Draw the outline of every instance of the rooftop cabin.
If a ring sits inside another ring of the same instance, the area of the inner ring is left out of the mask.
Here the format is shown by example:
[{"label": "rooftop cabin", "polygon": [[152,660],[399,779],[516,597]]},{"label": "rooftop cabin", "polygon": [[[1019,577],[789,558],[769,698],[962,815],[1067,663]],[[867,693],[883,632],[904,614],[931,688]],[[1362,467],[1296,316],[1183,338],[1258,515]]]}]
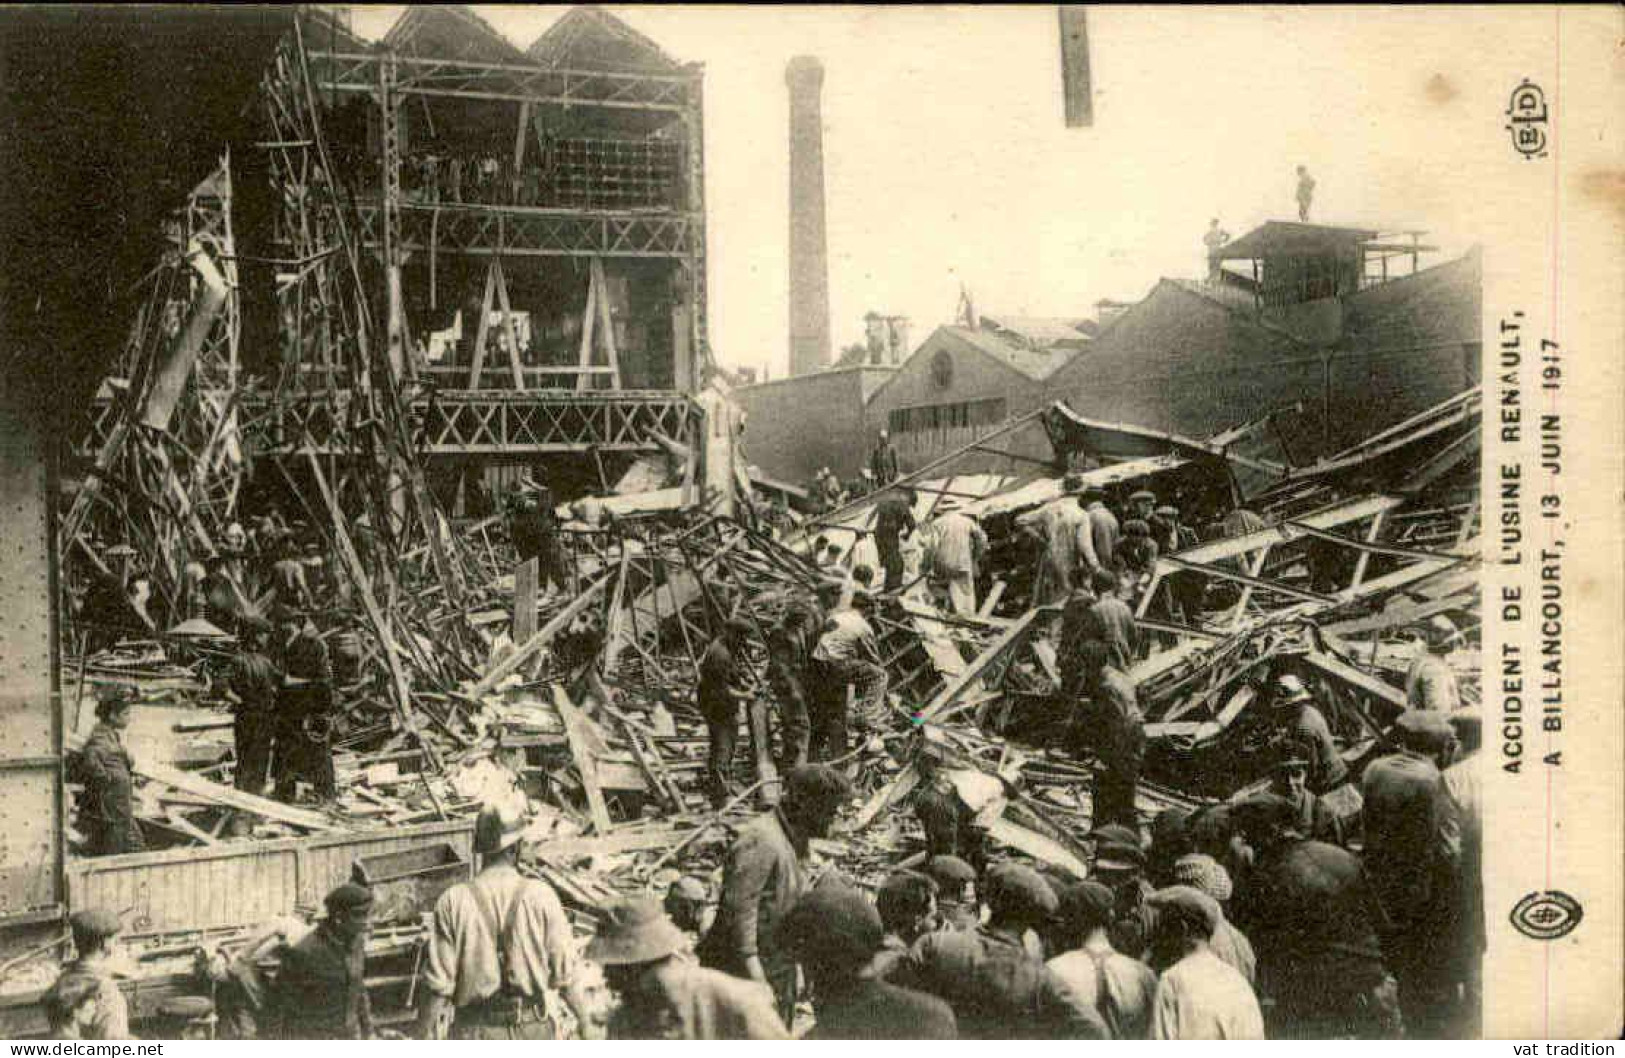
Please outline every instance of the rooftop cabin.
[{"label": "rooftop cabin", "polygon": [[[704,214],[700,67],[675,61],[645,37],[598,7],[573,8],[523,53],[466,6],[411,7],[376,46],[359,40],[330,15],[310,24],[305,37],[336,169],[355,196],[363,240],[379,264],[377,305],[383,308],[394,285],[411,369],[449,390],[601,391],[694,391],[705,341]],[[400,271],[398,285],[386,278],[392,259]]]},{"label": "rooftop cabin", "polygon": [[1281,221],[1269,221],[1222,247],[1216,255],[1219,268],[1204,285],[1204,291],[1241,307],[1249,306],[1261,312],[1347,295],[1419,271],[1421,254],[1438,248],[1420,243],[1421,231],[1384,233],[1374,230]]}]

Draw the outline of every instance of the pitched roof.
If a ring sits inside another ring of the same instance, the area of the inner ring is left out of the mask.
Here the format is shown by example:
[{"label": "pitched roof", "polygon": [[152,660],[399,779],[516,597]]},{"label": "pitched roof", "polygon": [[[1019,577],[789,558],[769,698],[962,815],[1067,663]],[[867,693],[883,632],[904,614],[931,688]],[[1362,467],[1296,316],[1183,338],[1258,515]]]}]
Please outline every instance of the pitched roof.
[{"label": "pitched roof", "polygon": [[1035,381],[1043,381],[1070,360],[1077,350],[1060,348],[1054,349],[1037,349],[1015,343],[987,330],[975,330],[959,326],[942,326],[939,331],[1015,370]]},{"label": "pitched roof", "polygon": [[404,55],[498,63],[523,62],[524,56],[514,45],[467,5],[412,5],[391,28],[382,41],[385,46]]},{"label": "pitched roof", "polygon": [[539,65],[571,69],[668,72],[677,70],[681,65],[650,39],[598,5],[573,7],[526,49],[525,56]]},{"label": "pitched roof", "polygon": [[1481,340],[1480,329],[1482,301],[1482,255],[1475,248],[1462,257],[1357,292],[1346,299],[1343,334],[1339,344],[1357,348],[1377,348],[1459,341],[1468,343]]},{"label": "pitched roof", "polygon": [[1288,256],[1334,252],[1341,248],[1370,240],[1379,235],[1376,230],[1332,226],[1286,221],[1267,221],[1262,225],[1224,245],[1216,255],[1220,260],[1249,259],[1278,255]]},{"label": "pitched roof", "polygon": [[990,324],[998,330],[1007,332],[1041,346],[1051,346],[1064,342],[1078,343],[1089,339],[1069,321],[1057,318],[984,314],[980,317],[984,325]]},{"label": "pitched roof", "polygon": [[[1286,328],[1260,316],[1254,309],[1254,302],[1251,296],[1245,292],[1228,288],[1215,289],[1205,284],[1186,279],[1163,277],[1157,287],[1165,286],[1195,297],[1221,309],[1246,323],[1279,336],[1294,344],[1303,344],[1302,339]],[[1117,325],[1122,317],[1117,317],[1108,327]]]}]

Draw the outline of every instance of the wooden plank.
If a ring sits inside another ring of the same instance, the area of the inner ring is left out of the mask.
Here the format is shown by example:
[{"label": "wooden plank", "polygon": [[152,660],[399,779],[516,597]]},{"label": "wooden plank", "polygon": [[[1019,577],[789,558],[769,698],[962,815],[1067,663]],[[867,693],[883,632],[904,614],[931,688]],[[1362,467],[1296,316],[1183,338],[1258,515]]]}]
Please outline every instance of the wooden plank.
[{"label": "wooden plank", "polygon": [[512,637],[515,644],[527,642],[534,636],[537,630],[538,560],[533,557],[522,562],[516,567],[512,627]]},{"label": "wooden plank", "polygon": [[1040,607],[1030,610],[1008,628],[980,655],[966,666],[920,713],[920,720],[928,721],[944,711],[980,677],[982,673],[1006,652],[1018,643],[1040,614],[1050,614],[1053,608]]},{"label": "wooden plank", "polygon": [[555,706],[564,724],[571,751],[580,773],[593,825],[598,834],[607,834],[612,826],[598,777],[597,760],[590,743],[586,717],[572,701],[562,686],[555,683],[552,689]]},{"label": "wooden plank", "polygon": [[544,647],[577,616],[594,603],[604,590],[614,571],[602,575],[536,633],[495,666],[466,693],[468,697],[478,698],[488,693],[502,680],[517,670],[537,651]]}]

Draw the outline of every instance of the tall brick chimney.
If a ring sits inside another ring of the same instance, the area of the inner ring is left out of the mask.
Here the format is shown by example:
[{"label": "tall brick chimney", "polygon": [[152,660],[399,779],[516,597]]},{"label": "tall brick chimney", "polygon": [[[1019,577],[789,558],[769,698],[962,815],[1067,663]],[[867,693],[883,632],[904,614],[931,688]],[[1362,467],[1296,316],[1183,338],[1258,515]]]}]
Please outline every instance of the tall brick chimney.
[{"label": "tall brick chimney", "polygon": [[790,225],[789,276],[789,375],[794,376],[816,372],[828,365],[831,350],[830,335],[821,114],[822,64],[814,56],[796,56],[787,63],[786,80],[789,90],[789,201]]}]

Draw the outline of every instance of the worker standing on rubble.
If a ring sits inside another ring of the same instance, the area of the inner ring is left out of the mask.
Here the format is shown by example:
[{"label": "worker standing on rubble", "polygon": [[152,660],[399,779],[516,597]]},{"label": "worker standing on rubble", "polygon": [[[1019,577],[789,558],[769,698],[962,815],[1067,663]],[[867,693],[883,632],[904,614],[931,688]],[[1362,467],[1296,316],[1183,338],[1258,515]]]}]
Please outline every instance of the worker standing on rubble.
[{"label": "worker standing on rubble", "polygon": [[1096,826],[1114,822],[1137,828],[1135,793],[1144,752],[1144,720],[1137,703],[1134,686],[1126,674],[1112,663],[1110,648],[1100,640],[1087,640],[1077,649],[1084,699],[1079,708],[1074,728],[1074,745],[1080,750],[1092,751],[1102,765],[1095,778],[1093,797],[1093,819]]},{"label": "worker standing on rubble", "polygon": [[897,489],[889,492],[877,502],[873,534],[881,565],[885,575],[883,592],[895,592],[902,587],[905,566],[902,553],[902,540],[916,531],[916,523],[912,512],[916,497],[912,489]]},{"label": "worker standing on rubble", "polygon": [[[732,778],[733,761],[736,754],[741,706],[752,709],[756,693],[756,684],[747,653],[751,623],[742,617],[731,617],[724,623],[723,632],[707,648],[698,667],[697,706],[706,723],[708,735],[707,788],[713,807],[720,808],[736,793]],[[756,746],[758,760],[766,747]],[[754,742],[758,725],[751,724]]]},{"label": "worker standing on rubble", "polygon": [[933,545],[930,558],[930,565],[938,579],[946,583],[950,603],[955,613],[968,618],[977,614],[977,574],[988,545],[986,534],[975,520],[955,507],[938,516],[932,524]]},{"label": "worker standing on rubble", "polygon": [[793,769],[786,777],[781,804],[760,814],[740,827],[726,858],[717,918],[697,949],[702,965],[767,984],[773,991],[781,1018],[787,1026],[793,1021],[797,978],[795,957],[783,946],[779,926],[807,888],[804,866],[811,839],[825,837],[841,807],[852,798],[852,788],[845,777],[828,765],[814,764]]},{"label": "worker standing on rubble", "polygon": [[475,822],[474,847],[481,860],[481,872],[471,881],[458,883],[442,893],[435,904],[423,985],[427,993],[419,1014],[419,1038],[447,1039],[463,1040],[543,1040],[559,1038],[559,994],[573,1012],[584,1036],[596,1033],[573,944],[570,923],[553,888],[545,882],[520,875],[517,854],[527,823],[519,814],[489,806],[481,811]]},{"label": "worker standing on rubble", "polygon": [[769,635],[768,661],[770,682],[778,709],[781,750],[779,770],[781,774],[807,762],[810,742],[810,724],[814,695],[819,692],[813,670],[813,655],[821,634],[824,619],[822,611],[813,600],[802,597],[790,601]]},{"label": "worker standing on rubble", "polygon": [[312,621],[289,609],[281,608],[276,612],[282,633],[281,666],[284,676],[277,706],[276,748],[277,752],[275,795],[278,800],[293,803],[300,779],[311,783],[319,801],[332,801],[337,795],[331,744],[334,705],[330,653]]},{"label": "worker standing on rubble", "polygon": [[1137,595],[1139,590],[1149,579],[1154,569],[1159,552],[1157,544],[1152,538],[1148,521],[1132,517],[1122,524],[1122,538],[1115,554],[1115,566],[1121,582]]},{"label": "worker standing on rubble", "polygon": [[1401,1025],[1395,983],[1385,969],[1372,917],[1373,907],[1359,858],[1345,850],[1309,837],[1296,807],[1275,794],[1254,795],[1236,806],[1237,820],[1255,857],[1245,886],[1236,898],[1235,916],[1256,942],[1260,992],[1273,1000],[1269,1019],[1272,1038],[1307,1039],[1342,1038],[1398,1038]]},{"label": "worker standing on rubble", "polygon": [[255,614],[241,621],[240,631],[242,650],[236,659],[229,686],[230,692],[237,699],[233,726],[236,758],[233,785],[238,789],[257,796],[263,794],[267,782],[276,731],[278,699],[284,677],[268,654],[266,641],[272,630],[269,622]]},{"label": "worker standing on rubble", "polygon": [[1116,549],[1120,535],[1120,527],[1117,517],[1104,505],[1105,493],[1097,488],[1088,488],[1083,491],[1078,500],[1088,512],[1095,563],[1100,568],[1111,568],[1115,560]]},{"label": "worker standing on rubble", "polygon": [[122,737],[130,723],[134,701],[133,692],[118,685],[97,702],[98,722],[80,753],[78,775],[84,787],[78,816],[80,829],[87,839],[86,855],[96,856],[145,851],[145,840],[134,813],[133,763]]},{"label": "worker standing on rubble", "polygon": [[869,467],[874,478],[876,488],[886,488],[899,478],[899,462],[896,450],[890,442],[889,433],[886,429],[880,429],[877,442],[871,454]]},{"label": "worker standing on rubble", "polygon": [[1041,548],[1032,595],[1032,604],[1041,606],[1064,603],[1072,590],[1075,572],[1080,568],[1092,569],[1100,565],[1094,550],[1092,528],[1088,514],[1080,504],[1077,495],[1082,486],[1082,476],[1076,473],[1068,473],[1063,480],[1061,496],[1018,518],[1017,524],[1038,540]]},{"label": "worker standing on rubble", "polygon": [[1290,673],[1278,676],[1274,687],[1273,704],[1279,715],[1286,742],[1303,753],[1309,765],[1308,788],[1312,793],[1323,794],[1344,782],[1347,777],[1347,767],[1339,752],[1326,719],[1315,703],[1315,699],[1301,678]]},{"label": "worker standing on rubble", "polygon": [[[1177,621],[1193,625],[1200,617],[1201,583],[1197,575],[1184,571],[1175,571],[1164,575],[1165,592],[1163,610]],[[1160,555],[1169,555],[1196,545],[1198,541],[1194,530],[1182,524],[1178,507],[1167,504],[1157,507],[1150,521],[1151,535]]]},{"label": "worker standing on rubble", "polygon": [[[836,609],[828,616],[813,656],[819,667],[809,755],[814,760],[825,761],[844,756],[848,750],[849,728],[856,728],[862,738],[882,726],[885,716],[888,676],[881,664],[876,632],[868,619],[874,608],[873,597],[864,592],[855,592],[850,607]],[[852,716],[848,717],[847,700],[849,687],[855,699]]]},{"label": "worker standing on rubble", "polygon": [[373,1031],[369,994],[365,978],[365,947],[373,900],[369,889],[349,882],[334,889],[325,898],[326,915],[317,927],[283,952],[269,999],[271,1023],[277,1039],[371,1039]]},{"label": "worker standing on rubble", "polygon": [[95,1014],[78,1027],[82,1038],[92,1040],[132,1040],[128,1022],[128,1004],[118,983],[122,961],[117,938],[122,929],[119,915],[111,910],[92,908],[74,912],[68,919],[76,957],[64,966],[57,983],[61,986],[79,979],[92,982],[95,999]]},{"label": "worker standing on rubble", "polygon": [[1456,1015],[1456,986],[1466,978],[1454,936],[1461,850],[1460,813],[1439,768],[1453,757],[1456,735],[1444,715],[1430,710],[1408,710],[1395,721],[1388,737],[1397,750],[1369,764],[1362,779],[1365,867],[1383,917],[1384,958],[1398,980],[1400,1004],[1409,1033],[1416,1038],[1437,1038]]},{"label": "worker standing on rubble", "polygon": [[1058,900],[1049,884],[1032,868],[1004,862],[989,870],[987,880],[988,923],[970,932],[934,932],[921,937],[897,968],[896,976],[946,1000],[955,1013],[961,1038],[1000,1040],[1025,1039],[1102,1039],[1108,1034],[1104,1023],[1096,1012],[1091,998],[1080,995],[1026,946],[1025,934],[1045,929],[1058,908]]},{"label": "worker standing on rubble", "polygon": [[1460,707],[1460,693],[1456,675],[1447,658],[1460,642],[1460,635],[1453,623],[1442,615],[1436,615],[1427,626],[1423,647],[1409,668],[1405,685],[1408,708],[1435,711],[1448,715]]},{"label": "worker standing on rubble", "polygon": [[603,966],[607,985],[621,999],[608,1024],[608,1038],[634,1040],[786,1040],[789,1034],[776,1011],[772,991],[760,984],[696,965],[685,957],[686,938],[651,896],[620,899],[605,909],[603,919],[586,951],[586,958]]},{"label": "worker standing on rubble", "polygon": [[1133,611],[1121,597],[1119,579],[1111,570],[1099,569],[1092,574],[1090,584],[1096,599],[1085,612],[1082,622],[1081,635],[1082,640],[1096,639],[1109,647],[1111,664],[1125,674],[1138,656],[1140,645],[1139,630]]}]

